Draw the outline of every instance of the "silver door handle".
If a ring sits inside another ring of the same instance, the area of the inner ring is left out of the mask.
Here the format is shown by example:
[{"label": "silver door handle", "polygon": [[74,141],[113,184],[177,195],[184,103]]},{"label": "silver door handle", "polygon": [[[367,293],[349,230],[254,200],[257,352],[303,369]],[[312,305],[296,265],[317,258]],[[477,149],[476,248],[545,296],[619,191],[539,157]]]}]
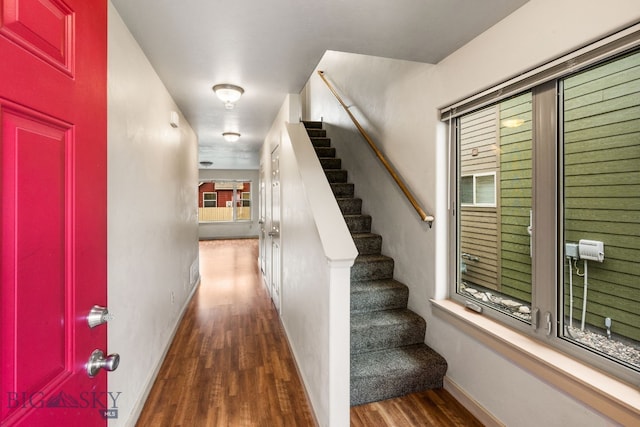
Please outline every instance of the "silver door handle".
[{"label": "silver door handle", "polygon": [[96,376],[101,369],[103,369],[110,372],[116,370],[119,364],[120,360],[119,354],[110,354],[105,357],[104,352],[96,348],[91,355],[87,364],[87,370],[88,376],[92,378]]},{"label": "silver door handle", "polygon": [[272,231],[268,232],[268,234],[270,237],[277,237],[279,236],[279,232],[277,231]]},{"label": "silver door handle", "polygon": [[91,309],[87,317],[88,327],[92,328],[105,323],[113,319],[113,317],[109,312],[107,308],[102,306],[94,305]]}]

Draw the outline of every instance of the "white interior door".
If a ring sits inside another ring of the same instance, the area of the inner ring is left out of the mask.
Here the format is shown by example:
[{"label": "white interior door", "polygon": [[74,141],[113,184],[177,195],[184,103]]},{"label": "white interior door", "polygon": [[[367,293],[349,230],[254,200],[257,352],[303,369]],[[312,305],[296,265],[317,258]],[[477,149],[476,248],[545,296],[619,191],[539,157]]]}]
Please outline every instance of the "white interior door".
[{"label": "white interior door", "polygon": [[271,281],[270,285],[271,295],[272,299],[277,310],[280,311],[281,299],[281,253],[280,230],[281,192],[280,180],[279,157],[280,148],[278,146],[272,151],[271,158],[272,187],[271,192],[271,215],[270,228],[268,234],[271,240],[271,272],[270,277]]}]

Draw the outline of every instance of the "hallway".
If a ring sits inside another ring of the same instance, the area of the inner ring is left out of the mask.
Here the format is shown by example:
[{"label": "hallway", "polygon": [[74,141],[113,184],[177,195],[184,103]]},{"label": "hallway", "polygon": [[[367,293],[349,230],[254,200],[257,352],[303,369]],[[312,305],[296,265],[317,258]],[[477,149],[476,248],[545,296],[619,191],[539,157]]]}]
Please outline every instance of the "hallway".
[{"label": "hallway", "polygon": [[315,424],[280,322],[260,278],[257,266],[258,240],[215,240],[200,242],[200,262],[201,284],[189,305],[138,422],[137,426],[301,426],[311,426]]}]

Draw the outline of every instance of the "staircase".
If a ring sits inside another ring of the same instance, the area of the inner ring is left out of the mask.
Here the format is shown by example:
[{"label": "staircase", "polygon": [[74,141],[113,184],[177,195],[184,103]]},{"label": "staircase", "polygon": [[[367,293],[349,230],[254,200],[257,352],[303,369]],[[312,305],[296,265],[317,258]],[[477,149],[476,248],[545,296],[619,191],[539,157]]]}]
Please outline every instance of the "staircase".
[{"label": "staircase", "polygon": [[362,200],[354,197],[354,184],[347,182],[347,171],[341,169],[341,159],[336,158],[336,151],[322,126],[322,122],[303,122],[341,210],[359,253],[351,270],[351,355],[350,402],[352,406],[391,398],[423,390],[442,387],[447,364],[443,357],[424,344],[426,325],[425,320],[407,308],[408,292],[407,286],[393,279],[394,259],[381,254],[382,236],[371,233],[371,216],[361,213]]}]

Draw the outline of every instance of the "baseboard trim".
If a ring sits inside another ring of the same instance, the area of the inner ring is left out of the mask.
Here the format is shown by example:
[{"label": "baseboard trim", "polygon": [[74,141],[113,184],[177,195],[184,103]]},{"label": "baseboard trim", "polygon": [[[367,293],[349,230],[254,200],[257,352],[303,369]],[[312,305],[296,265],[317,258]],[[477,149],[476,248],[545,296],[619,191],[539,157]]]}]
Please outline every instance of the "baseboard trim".
[{"label": "baseboard trim", "polygon": [[185,313],[193,297],[201,282],[201,278],[198,274],[197,280],[183,306],[169,338],[166,343],[161,356],[146,382],[145,386],[142,393],[134,406],[129,418],[126,423],[126,427],[135,427],[136,424],[141,414],[148,397],[160,371],[160,369],[167,355]]},{"label": "baseboard trim", "polygon": [[444,389],[447,391],[470,412],[484,425],[487,427],[506,427],[502,422],[489,412],[456,383],[445,375],[444,382]]}]

